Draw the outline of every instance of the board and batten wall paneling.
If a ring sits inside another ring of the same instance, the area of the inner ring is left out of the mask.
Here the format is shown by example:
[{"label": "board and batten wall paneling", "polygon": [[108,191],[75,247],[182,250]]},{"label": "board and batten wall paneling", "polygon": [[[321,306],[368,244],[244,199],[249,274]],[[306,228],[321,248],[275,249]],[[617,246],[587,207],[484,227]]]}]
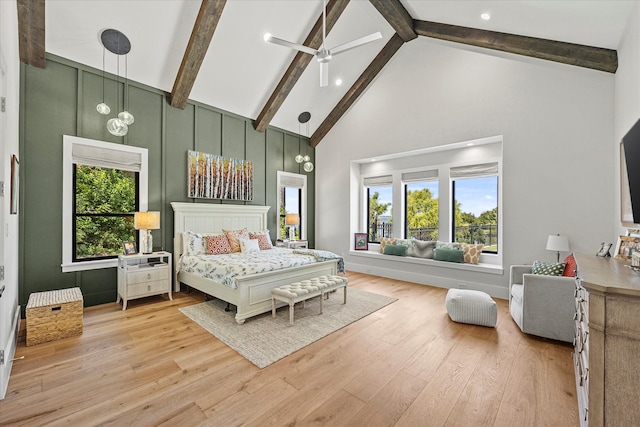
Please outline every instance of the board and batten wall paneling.
[{"label": "board and batten wall paneling", "polygon": [[[129,81],[128,109],[136,118],[125,137],[115,137],[106,131],[106,121],[124,109],[125,84],[107,72],[105,80],[105,102],[112,108],[109,116],[99,115],[94,107],[102,100],[102,71],[47,53],[47,68],[41,69],[21,64],[20,164],[22,208],[20,212],[20,304],[24,306],[30,293],[80,286],[86,306],[116,301],[116,268],[62,274],[60,265],[62,257],[62,136],[68,135],[142,147],[149,149],[149,209],[161,211],[161,229],[153,231],[155,249],[173,250],[173,212],[169,202],[223,203],[218,200],[191,199],[187,197],[187,150],[194,150],[254,161],[254,198],[252,202],[228,201],[224,203],[267,205],[272,207],[269,214],[269,227],[275,240],[277,223],[277,201],[276,172],[285,168],[285,140],[296,140],[296,150],[304,151],[313,157],[314,150],[306,136],[301,138],[287,131],[271,127],[264,133],[254,131],[250,120],[207,105],[190,101],[184,110],[169,107],[164,91]],[[314,200],[314,186],[309,185],[309,199]],[[308,230],[313,230],[314,224],[310,216]],[[119,95],[119,109],[116,105],[116,91]],[[314,174],[308,174],[310,184]]]}]

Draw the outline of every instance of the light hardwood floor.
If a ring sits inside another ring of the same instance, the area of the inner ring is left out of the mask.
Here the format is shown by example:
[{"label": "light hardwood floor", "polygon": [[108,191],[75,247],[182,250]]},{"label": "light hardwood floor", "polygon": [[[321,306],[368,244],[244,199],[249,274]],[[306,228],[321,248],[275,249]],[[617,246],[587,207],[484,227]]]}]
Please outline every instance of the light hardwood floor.
[{"label": "light hardwood floor", "polygon": [[0,402],[0,425],[77,425],[283,426],[577,426],[577,407],[570,346],[523,335],[508,314],[508,301],[498,300],[498,323],[496,329],[450,322],[443,303],[447,290],[356,273],[348,273],[350,286],[398,298],[394,303],[318,341],[262,370],[256,367],[179,312],[177,308],[203,301],[202,293],[175,293],[173,302],[160,296],[131,301],[126,312],[114,303],[85,309],[83,336],[27,347],[22,340],[15,355],[26,357],[14,363],[6,399]]}]

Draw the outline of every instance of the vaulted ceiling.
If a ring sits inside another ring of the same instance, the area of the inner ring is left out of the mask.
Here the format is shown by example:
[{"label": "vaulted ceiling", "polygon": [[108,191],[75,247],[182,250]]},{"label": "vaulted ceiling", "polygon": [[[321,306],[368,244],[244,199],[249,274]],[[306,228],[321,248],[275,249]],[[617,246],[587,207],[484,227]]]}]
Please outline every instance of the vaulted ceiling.
[{"label": "vaulted ceiling", "polygon": [[[384,69],[385,64],[407,43],[419,36],[428,37],[435,43],[446,43],[455,48],[476,49],[484,53],[505,55],[510,60],[521,60],[521,55],[612,73],[617,69],[616,50],[634,1],[513,1],[329,0],[327,6],[327,46],[335,46],[377,31],[382,32],[382,39],[334,57],[329,65],[329,87],[319,87],[319,63],[310,55],[263,42],[263,34],[269,32],[276,37],[318,48],[322,37],[322,0],[315,0],[75,0],[18,0],[19,36],[21,61],[37,67],[45,67],[44,51],[49,52],[98,69],[102,69],[102,48],[98,37],[104,29],[115,28],[127,35],[133,45],[128,57],[128,78],[167,91],[172,107],[183,108],[189,98],[253,119],[255,129],[264,130],[269,124],[310,137],[316,146],[332,127]],[[312,113],[308,125],[299,125],[298,116],[303,110]],[[107,72],[116,73],[115,58],[107,57]],[[479,17],[485,11],[492,15],[487,22]],[[339,77],[343,85],[334,84]]]}]

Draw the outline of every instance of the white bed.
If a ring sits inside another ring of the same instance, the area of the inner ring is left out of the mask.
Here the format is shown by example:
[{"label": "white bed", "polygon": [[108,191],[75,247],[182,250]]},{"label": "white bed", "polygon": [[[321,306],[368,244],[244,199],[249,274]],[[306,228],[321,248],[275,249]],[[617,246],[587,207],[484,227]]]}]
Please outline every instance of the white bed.
[{"label": "white bed", "polygon": [[270,207],[264,206],[171,202],[174,213],[174,269],[176,273],[174,279],[174,291],[180,291],[180,282],[214,297],[230,303],[237,307],[236,320],[240,325],[248,318],[271,310],[271,290],[277,286],[322,275],[337,274],[337,260],[324,261],[306,265],[239,277],[236,290],[212,280],[179,270],[179,261],[183,251],[182,232],[189,231],[200,233],[222,233],[222,229],[233,230],[246,228],[250,231],[267,230],[267,213]]}]

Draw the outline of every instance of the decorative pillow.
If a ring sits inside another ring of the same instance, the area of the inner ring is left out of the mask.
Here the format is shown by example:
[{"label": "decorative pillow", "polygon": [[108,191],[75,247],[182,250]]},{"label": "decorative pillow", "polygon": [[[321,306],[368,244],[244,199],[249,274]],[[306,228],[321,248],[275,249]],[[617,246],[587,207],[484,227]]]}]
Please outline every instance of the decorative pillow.
[{"label": "decorative pillow", "polygon": [[564,262],[558,263],[546,263],[540,262],[536,260],[533,264],[532,269],[532,274],[545,275],[558,276],[562,275],[566,265]]},{"label": "decorative pillow", "polygon": [[231,249],[232,253],[241,252],[240,242],[239,239],[250,239],[249,234],[246,228],[238,230],[228,230],[222,229],[227,238],[229,242]]},{"label": "decorative pillow", "polygon": [[384,250],[386,245],[389,244],[395,244],[396,240],[395,238],[390,238],[382,237],[380,240],[380,245],[379,252],[383,254],[384,254]]},{"label": "decorative pillow", "polygon": [[409,246],[407,250],[407,256],[418,257],[420,258],[433,259],[434,255],[434,250],[436,245],[436,241],[428,241],[418,240],[412,239]]},{"label": "decorative pillow", "polygon": [[227,237],[224,235],[209,235],[205,236],[205,240],[208,254],[216,255],[219,254],[227,254],[231,253],[231,249]]},{"label": "decorative pillow", "polygon": [[407,246],[403,245],[396,245],[387,243],[385,246],[384,252],[382,252],[386,255],[403,256],[406,256]]},{"label": "decorative pillow", "polygon": [[247,253],[258,252],[260,251],[259,242],[257,239],[239,239],[240,244],[242,253]]},{"label": "decorative pillow", "polygon": [[456,242],[447,242],[437,241],[436,244],[436,248],[456,249],[460,249],[460,243]]},{"label": "decorative pillow", "polygon": [[434,259],[440,261],[463,263],[464,261],[464,251],[460,249],[454,249],[442,247],[440,248],[436,247],[434,251]]},{"label": "decorative pillow", "polygon": [[569,254],[565,259],[564,261],[566,265],[564,270],[562,274],[562,276],[569,277],[576,277],[577,265],[576,261],[573,255],[574,254]]},{"label": "decorative pillow", "polygon": [[460,243],[460,247],[464,252],[464,262],[472,264],[478,264],[479,260],[484,244],[474,244]]},{"label": "decorative pillow", "polygon": [[269,230],[263,230],[261,231],[249,232],[249,238],[258,240],[260,250],[268,250],[273,248],[270,238]]},{"label": "decorative pillow", "polygon": [[207,254],[208,252],[205,240],[205,237],[215,235],[217,235],[212,233],[196,233],[191,231],[187,231],[182,233],[183,237],[183,254],[188,255],[194,255]]}]

